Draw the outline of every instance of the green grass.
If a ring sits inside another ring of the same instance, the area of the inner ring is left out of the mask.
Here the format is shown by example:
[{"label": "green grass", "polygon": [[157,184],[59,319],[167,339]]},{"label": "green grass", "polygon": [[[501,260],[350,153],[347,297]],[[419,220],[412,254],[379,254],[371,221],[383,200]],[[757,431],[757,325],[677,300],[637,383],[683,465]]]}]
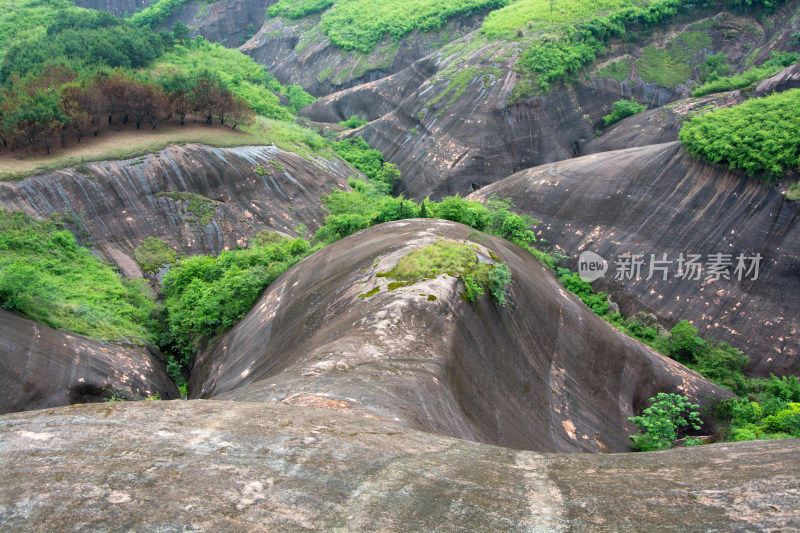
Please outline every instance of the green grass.
[{"label": "green grass", "polygon": [[489,13],[482,24],[482,32],[493,39],[513,38],[517,37],[517,30],[523,30],[529,33],[551,32],[583,22],[630,5],[631,0],[555,0],[552,4],[546,0],[518,0],[502,8]]},{"label": "green grass", "polygon": [[506,306],[508,302],[507,288],[511,283],[511,273],[507,266],[501,263],[496,265],[479,261],[474,245],[441,239],[427,246],[413,250],[400,259],[398,263],[391,271],[377,274],[377,276],[399,280],[388,285],[390,291],[427,279],[431,279],[443,274],[457,277],[463,282],[465,289],[462,295],[468,302],[474,302],[478,297],[488,291],[501,308]]},{"label": "green grass", "polygon": [[[523,38],[525,50],[515,66],[516,70],[522,75],[508,103],[512,104],[521,98],[547,93],[550,84],[556,81],[574,79],[578,71],[595,60],[598,55],[606,53],[608,42],[613,38],[625,38],[633,26],[649,28],[668,20],[690,4],[690,0],[653,0],[636,4],[629,2],[609,2],[599,1],[584,3],[574,0],[554,4],[553,15],[528,21],[523,28],[518,25],[514,34]],[[511,22],[494,27],[492,17],[501,14],[502,9],[486,18],[483,32],[493,38],[512,38],[508,33]],[[525,5],[530,5],[533,13],[540,12],[550,3],[530,1],[513,4],[508,9],[521,9]],[[654,63],[664,61],[653,48],[644,64],[645,70]],[[555,15],[556,5],[561,5],[563,13]],[[515,25],[526,20],[510,17]],[[651,69],[649,74],[654,77],[658,73]]]},{"label": "green grass", "polygon": [[800,182],[796,182],[791,185],[788,192],[786,194],[786,199],[790,201],[796,201],[800,200]]},{"label": "green grass", "polygon": [[631,67],[629,58],[626,57],[617,61],[613,62],[598,70],[595,74],[598,77],[602,77],[614,79],[619,82],[623,81],[631,75]]},{"label": "green grass", "polygon": [[200,226],[205,226],[210,222],[215,213],[215,202],[208,198],[194,193],[181,191],[174,191],[170,192],[160,192],[155,195],[157,197],[167,197],[178,203],[182,203],[182,209],[193,217],[191,222]]},{"label": "green grass", "polygon": [[333,44],[347,50],[356,50],[369,54],[386,35],[398,40],[415,30],[426,31],[438,30],[449,20],[458,16],[468,16],[507,5],[510,0],[408,0],[401,2],[374,2],[370,0],[281,0],[268,9],[267,14],[274,17],[300,18],[313,14],[322,13],[321,19],[324,32]]},{"label": "green grass", "polygon": [[637,74],[646,82],[656,83],[661,86],[672,87],[682,83],[686,83],[692,72],[692,68],[687,64],[674,56],[670,50],[657,48],[653,45],[649,45],[642,50],[642,57],[636,60]]},{"label": "green grass", "polygon": [[747,101],[735,107],[715,110],[695,117],[685,123],[679,134],[680,141],[693,156],[700,157],[712,163],[724,164],[732,168],[741,169],[751,175],[769,178],[779,177],[784,171],[800,167],[800,137],[797,133],[800,129],[800,88]]},{"label": "green grass", "polygon": [[141,283],[124,281],[113,267],[100,261],[87,249],[78,245],[73,234],[65,228],[65,224],[81,227],[79,220],[52,215],[50,220],[40,221],[29,218],[22,214],[0,210],[0,298],[5,308],[16,310],[43,324],[108,341],[125,341],[137,344],[153,341],[152,329],[156,306]]},{"label": "green grass", "polygon": [[175,250],[171,249],[167,243],[155,237],[147,237],[134,251],[134,257],[144,272],[156,272],[165,266],[173,263],[178,259],[178,254]]}]

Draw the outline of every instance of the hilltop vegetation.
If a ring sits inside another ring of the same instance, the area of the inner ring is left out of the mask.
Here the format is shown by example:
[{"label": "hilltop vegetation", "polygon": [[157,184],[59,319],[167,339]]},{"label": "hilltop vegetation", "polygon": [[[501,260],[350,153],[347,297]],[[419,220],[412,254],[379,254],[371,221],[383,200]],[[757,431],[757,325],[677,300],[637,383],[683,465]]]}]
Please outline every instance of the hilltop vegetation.
[{"label": "hilltop vegetation", "polygon": [[754,176],[773,178],[781,176],[784,171],[800,167],[800,138],[797,134],[800,129],[800,88],[760,98],[749,100],[735,107],[715,110],[695,117],[685,123],[679,134],[680,140],[692,155],[703,158],[710,162],[725,164],[732,168],[740,169]]},{"label": "hilltop vegetation", "polygon": [[[3,56],[0,72],[2,104],[0,108],[0,148],[46,150],[99,133],[103,125],[147,124],[154,129],[162,121],[174,118],[183,123],[187,114],[195,113],[209,124],[215,119],[232,127],[252,122],[252,112],[283,121],[293,120],[292,112],[314,100],[297,86],[284,87],[248,56],[198,38],[189,41],[186,27],[176,26],[175,31],[155,33],[148,27],[139,27],[104,12],[80,9],[68,2],[30,2],[0,12],[0,52]],[[285,94],[290,102],[288,107],[281,105],[278,94]],[[27,24],[28,17],[41,23],[37,26]]]},{"label": "hilltop vegetation", "polygon": [[457,16],[468,16],[507,5],[510,0],[409,0],[402,2],[374,2],[367,0],[281,0],[267,9],[268,16],[296,19],[324,11],[321,18],[323,30],[333,44],[347,50],[355,50],[365,53],[370,53],[387,34],[397,40],[415,30],[430,31],[439,29],[449,20]]}]

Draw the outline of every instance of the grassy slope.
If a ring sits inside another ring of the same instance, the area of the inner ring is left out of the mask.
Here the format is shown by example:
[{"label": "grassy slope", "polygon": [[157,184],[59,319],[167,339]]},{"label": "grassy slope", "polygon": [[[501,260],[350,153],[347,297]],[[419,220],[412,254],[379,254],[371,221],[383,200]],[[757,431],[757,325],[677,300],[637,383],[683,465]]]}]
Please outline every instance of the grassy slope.
[{"label": "grassy slope", "polygon": [[333,44],[348,50],[356,50],[366,53],[371,52],[387,33],[398,39],[415,30],[430,31],[438,29],[455,16],[466,16],[507,5],[510,0],[406,0],[402,2],[375,2],[371,0],[334,0],[326,1],[290,0],[282,0],[269,8],[268,15],[292,18],[298,18],[323,11],[322,20],[324,30]]},{"label": "grassy slope", "polygon": [[126,341],[140,343],[153,341],[152,324],[156,309],[154,302],[143,287],[132,282],[125,282],[111,266],[101,262],[87,249],[77,245],[73,234],[64,229],[63,216],[44,221],[33,220],[20,213],[11,214],[0,208],[0,298],[5,308],[15,309],[35,320],[56,328],[60,328],[108,341]]}]

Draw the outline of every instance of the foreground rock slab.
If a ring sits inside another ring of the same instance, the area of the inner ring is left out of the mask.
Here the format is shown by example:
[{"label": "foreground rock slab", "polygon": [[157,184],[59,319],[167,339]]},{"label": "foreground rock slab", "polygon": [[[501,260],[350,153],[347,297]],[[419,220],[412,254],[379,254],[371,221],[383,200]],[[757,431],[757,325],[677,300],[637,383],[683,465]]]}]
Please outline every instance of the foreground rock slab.
[{"label": "foreground rock slab", "polygon": [[712,445],[643,454],[582,454],[562,455],[517,451],[424,433],[404,427],[327,410],[281,405],[196,400],[85,405],[0,416],[0,529],[11,531],[302,531],[306,530],[389,531],[627,531],[792,530],[800,527],[800,439]]}]

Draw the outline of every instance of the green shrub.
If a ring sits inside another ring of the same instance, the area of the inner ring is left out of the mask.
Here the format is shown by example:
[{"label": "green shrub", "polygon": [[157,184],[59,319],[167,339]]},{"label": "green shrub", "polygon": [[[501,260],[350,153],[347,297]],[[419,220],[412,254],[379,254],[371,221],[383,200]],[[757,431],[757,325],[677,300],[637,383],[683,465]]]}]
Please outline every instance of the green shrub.
[{"label": "green shrub", "polygon": [[764,422],[764,429],[771,432],[778,433],[786,433],[794,437],[800,437],[800,403],[790,403],[786,409],[782,410],[776,414],[767,417]]},{"label": "green shrub", "polygon": [[512,282],[510,270],[506,264],[501,263],[495,266],[489,273],[489,290],[492,297],[500,307],[507,307],[508,303],[508,288]]},{"label": "green shrub", "polygon": [[784,171],[797,168],[800,164],[800,136],[796,135],[800,128],[800,88],[760,98],[749,100],[735,107],[715,110],[695,117],[685,123],[679,134],[682,143],[693,156],[700,157],[712,163],[721,163],[744,171],[753,176],[762,176],[769,179],[782,175]]},{"label": "green shrub", "polygon": [[672,447],[680,434],[686,430],[699,430],[701,426],[701,421],[698,413],[699,405],[693,404],[685,397],[678,394],[658,393],[656,397],[650,399],[651,406],[645,409],[641,416],[627,418],[641,429],[642,433],[630,436],[633,442],[632,447],[633,451],[651,451],[667,449]]},{"label": "green shrub", "polygon": [[562,285],[568,290],[579,297],[593,312],[600,316],[605,315],[608,311],[609,304],[607,295],[603,292],[595,293],[590,283],[583,281],[577,273],[572,273],[568,270],[563,268],[558,268],[557,271],[558,278]]},{"label": "green shrub", "polygon": [[211,337],[228,329],[247,312],[259,295],[270,283],[291,266],[315,250],[305,240],[284,238],[277,242],[272,239],[262,239],[248,249],[225,251],[218,256],[199,255],[181,259],[171,267],[162,284],[165,300],[166,322],[167,331],[162,343],[176,358],[172,365],[181,371],[185,370],[202,339]]},{"label": "green shrub", "polygon": [[365,120],[362,120],[359,115],[352,115],[348,120],[344,121],[340,121],[339,124],[345,127],[353,129],[360,127],[369,123]]},{"label": "green shrub", "polygon": [[629,100],[621,100],[613,103],[609,114],[603,117],[605,126],[607,127],[625,118],[639,113],[645,110],[645,106],[640,104],[632,98]]}]

